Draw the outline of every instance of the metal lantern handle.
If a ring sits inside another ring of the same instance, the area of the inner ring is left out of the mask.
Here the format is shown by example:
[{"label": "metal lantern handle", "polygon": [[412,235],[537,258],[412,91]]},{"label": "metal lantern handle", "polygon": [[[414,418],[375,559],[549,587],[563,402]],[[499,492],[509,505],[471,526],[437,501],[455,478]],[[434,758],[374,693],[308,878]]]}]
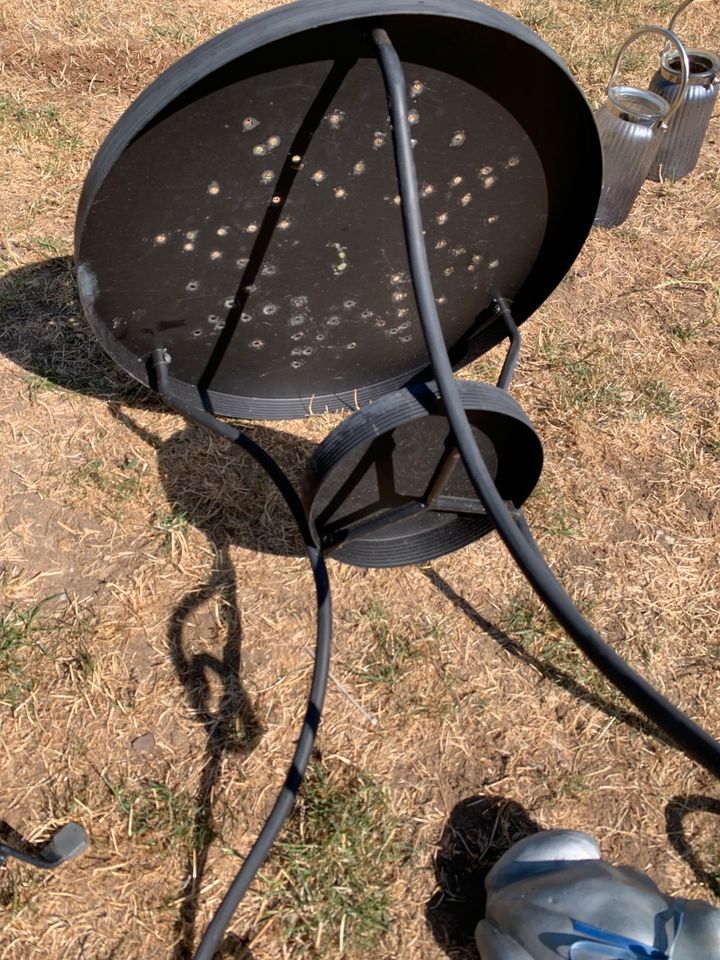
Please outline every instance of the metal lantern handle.
[{"label": "metal lantern handle", "polygon": [[[671,105],[668,113],[665,117],[663,122],[666,126],[674,114],[683,103],[690,76],[690,68],[686,49],[676,34],[670,29],[657,25],[648,25],[637,30],[626,40],[618,52],[607,88],[608,97],[616,80],[622,58],[630,45],[643,35],[650,33],[655,33],[662,36],[679,51],[681,65],[681,81],[677,96]],[[684,0],[686,5],[693,0]]]},{"label": "metal lantern handle", "polygon": [[683,1],[673,14],[668,27],[673,32],[675,27],[676,22],[680,16],[690,4],[694,0],[683,0]]}]

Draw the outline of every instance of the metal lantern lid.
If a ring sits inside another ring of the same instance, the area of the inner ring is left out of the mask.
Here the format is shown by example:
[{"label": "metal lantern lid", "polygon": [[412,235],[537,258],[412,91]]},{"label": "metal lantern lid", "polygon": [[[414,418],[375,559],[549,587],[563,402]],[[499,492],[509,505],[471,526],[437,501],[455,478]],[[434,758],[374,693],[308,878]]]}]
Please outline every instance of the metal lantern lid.
[{"label": "metal lantern lid", "polygon": [[[720,58],[716,53],[700,48],[687,48],[689,67],[688,84],[706,86],[713,83],[720,73]],[[661,54],[660,69],[661,74],[664,79],[673,83],[679,83],[682,71],[680,58],[675,50],[666,50]]]},{"label": "metal lantern lid", "polygon": [[647,90],[626,86],[613,86],[608,89],[608,109],[614,114],[626,120],[650,126],[664,121],[670,111],[670,104],[663,98]]}]

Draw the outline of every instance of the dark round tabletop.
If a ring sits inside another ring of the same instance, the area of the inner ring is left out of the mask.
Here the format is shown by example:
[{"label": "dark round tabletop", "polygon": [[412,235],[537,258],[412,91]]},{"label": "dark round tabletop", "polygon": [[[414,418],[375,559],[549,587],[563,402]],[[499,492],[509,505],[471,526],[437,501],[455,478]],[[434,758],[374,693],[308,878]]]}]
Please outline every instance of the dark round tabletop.
[{"label": "dark round tabletop", "polygon": [[566,273],[586,238],[596,209],[601,177],[600,149],[591,111],[564,64],[536,35],[506,15],[471,0],[303,0],[240,24],[201,46],[174,64],[137,99],[108,135],[87,177],[76,220],[76,259],[80,299],[94,332],[117,363],[140,381],[148,382],[147,356],[157,346],[170,352],[173,389],[186,400],[219,414],[248,418],[287,418],[360,405],[429,375],[428,362],[409,275],[385,90],[369,32],[381,22],[398,50],[407,75],[426,238],[440,316],[453,364],[463,365],[502,339],[506,332],[490,306],[500,296],[512,301],[515,320],[521,323],[542,303]]}]

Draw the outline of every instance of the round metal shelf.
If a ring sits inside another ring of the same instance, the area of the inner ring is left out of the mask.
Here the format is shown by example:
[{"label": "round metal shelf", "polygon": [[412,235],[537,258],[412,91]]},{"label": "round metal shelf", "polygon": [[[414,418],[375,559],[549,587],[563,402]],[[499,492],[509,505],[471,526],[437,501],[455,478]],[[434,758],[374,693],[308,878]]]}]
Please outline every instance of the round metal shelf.
[{"label": "round metal shelf", "polygon": [[[478,499],[460,458],[441,402],[433,384],[423,384],[393,392],[348,418],[327,437],[310,458],[304,489],[304,503],[311,527],[319,545],[333,558],[358,566],[383,567],[420,563],[451,552],[489,533],[494,527]],[[462,382],[457,385],[477,442],[501,496],[515,507],[521,506],[539,480],[543,459],[541,442],[519,404],[502,390],[485,384]]]}]

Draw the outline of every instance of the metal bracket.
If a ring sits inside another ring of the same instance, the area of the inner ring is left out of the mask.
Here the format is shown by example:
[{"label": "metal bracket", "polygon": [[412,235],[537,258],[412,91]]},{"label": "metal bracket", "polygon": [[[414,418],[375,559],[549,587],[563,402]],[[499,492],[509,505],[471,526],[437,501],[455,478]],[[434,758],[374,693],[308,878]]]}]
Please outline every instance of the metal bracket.
[{"label": "metal bracket", "polygon": [[89,846],[90,842],[86,831],[79,823],[71,822],[57,830],[46,845],[40,850],[39,854],[29,854],[0,842],[0,864],[4,864],[8,858],[12,858],[40,869],[53,870],[62,864],[75,858],[84,852]]},{"label": "metal bracket", "polygon": [[509,301],[504,298],[498,298],[494,304],[495,313],[501,317],[505,325],[510,340],[510,344],[497,384],[500,389],[507,391],[510,385],[518,358],[522,343],[521,335],[512,315]]}]

